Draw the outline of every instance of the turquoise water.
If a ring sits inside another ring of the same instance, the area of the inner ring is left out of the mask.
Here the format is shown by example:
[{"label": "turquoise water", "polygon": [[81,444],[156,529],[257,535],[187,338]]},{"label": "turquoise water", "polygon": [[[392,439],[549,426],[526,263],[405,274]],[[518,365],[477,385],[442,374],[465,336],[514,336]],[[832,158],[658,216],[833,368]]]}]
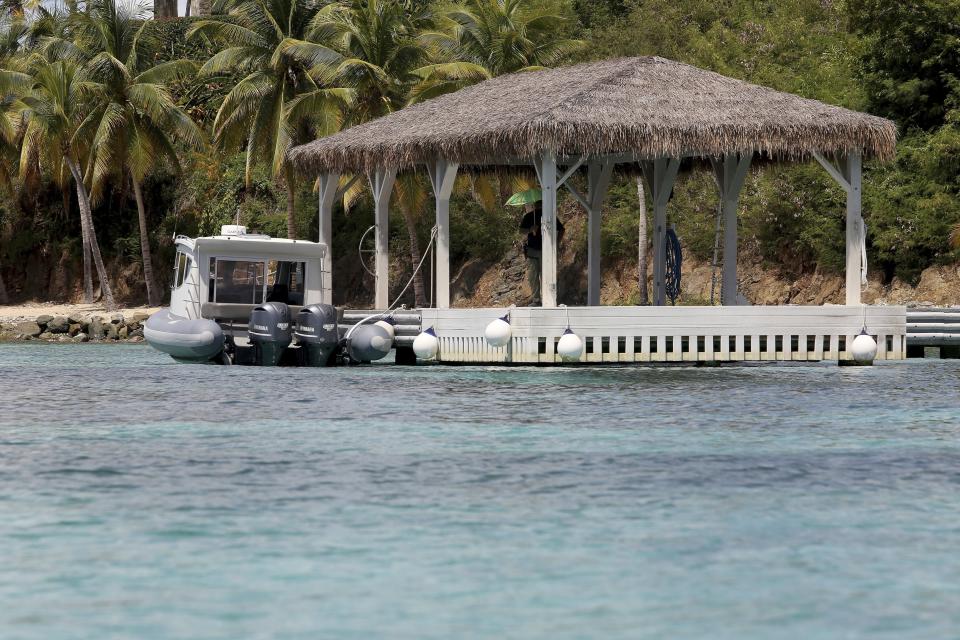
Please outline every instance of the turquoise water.
[{"label": "turquoise water", "polygon": [[321,370],[233,368],[176,365],[145,347],[133,345],[3,345],[0,356],[0,638],[9,639],[208,638],[948,638],[960,632],[960,362],[926,360],[864,368],[804,367],[527,369],[378,366]]}]

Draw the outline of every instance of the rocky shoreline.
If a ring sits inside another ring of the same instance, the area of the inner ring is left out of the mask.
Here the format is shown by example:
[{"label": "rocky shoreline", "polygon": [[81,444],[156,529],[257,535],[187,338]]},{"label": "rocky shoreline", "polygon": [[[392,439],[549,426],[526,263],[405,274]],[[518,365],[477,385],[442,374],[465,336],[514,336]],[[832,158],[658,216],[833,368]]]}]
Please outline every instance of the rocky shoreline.
[{"label": "rocky shoreline", "polygon": [[118,342],[137,343],[143,341],[143,324],[151,314],[139,311],[131,314],[115,313],[107,315],[82,316],[78,314],[62,315],[39,314],[35,319],[0,323],[0,342],[20,342],[35,341],[69,343],[98,342]]}]

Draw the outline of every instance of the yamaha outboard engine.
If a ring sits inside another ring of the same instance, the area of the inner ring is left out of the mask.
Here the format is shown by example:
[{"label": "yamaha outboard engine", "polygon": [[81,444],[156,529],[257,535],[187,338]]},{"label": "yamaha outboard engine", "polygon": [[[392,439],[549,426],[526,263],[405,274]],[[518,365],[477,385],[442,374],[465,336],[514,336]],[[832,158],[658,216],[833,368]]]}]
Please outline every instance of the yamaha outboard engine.
[{"label": "yamaha outboard engine", "polygon": [[248,332],[251,345],[254,349],[254,364],[261,366],[274,366],[278,364],[284,352],[291,342],[292,336],[290,310],[286,304],[279,302],[267,302],[255,307],[251,312],[248,323]]},{"label": "yamaha outboard engine", "polygon": [[314,304],[303,308],[299,312],[296,319],[295,335],[300,346],[301,361],[302,365],[319,367],[326,366],[331,362],[331,357],[339,345],[339,339],[336,307],[326,304]]}]

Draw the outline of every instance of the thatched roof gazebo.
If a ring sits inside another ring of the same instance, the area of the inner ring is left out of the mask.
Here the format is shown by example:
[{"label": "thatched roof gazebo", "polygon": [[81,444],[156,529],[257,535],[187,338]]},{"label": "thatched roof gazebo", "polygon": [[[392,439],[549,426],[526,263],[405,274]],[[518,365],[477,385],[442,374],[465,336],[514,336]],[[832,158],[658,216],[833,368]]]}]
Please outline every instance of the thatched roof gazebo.
[{"label": "thatched roof gazebo", "polygon": [[[860,304],[862,224],[860,198],[862,157],[890,159],[895,153],[896,127],[891,121],[766,88],[658,57],[614,59],[557,69],[501,76],[292,149],[289,157],[302,171],[321,175],[320,240],[330,245],[331,213],[342,174],[367,175],[374,193],[377,229],[376,308],[387,308],[387,206],[396,172],[427,166],[436,195],[437,234],[436,297],[438,308],[449,307],[449,198],[458,167],[534,166],[543,190],[543,307],[556,306],[556,192],[564,187],[589,211],[588,305],[599,305],[600,259],[600,207],[616,165],[640,166],[647,178],[654,207],[654,303],[664,304],[666,206],[682,158],[699,158],[710,162],[716,174],[723,206],[724,236],[722,303],[735,304],[737,297],[736,255],[738,195],[750,164],[756,157],[775,162],[817,159],[847,192],[847,305]],[[588,191],[581,194],[568,179],[581,168],[587,169]]]}]

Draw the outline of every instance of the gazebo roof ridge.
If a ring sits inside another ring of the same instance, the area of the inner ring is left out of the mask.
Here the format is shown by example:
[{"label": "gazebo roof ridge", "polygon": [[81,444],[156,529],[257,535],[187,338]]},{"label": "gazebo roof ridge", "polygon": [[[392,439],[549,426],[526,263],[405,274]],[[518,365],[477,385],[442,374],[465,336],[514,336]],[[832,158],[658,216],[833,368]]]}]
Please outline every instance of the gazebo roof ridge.
[{"label": "gazebo roof ridge", "polygon": [[504,75],[409,107],[290,150],[290,159],[304,172],[358,172],[392,167],[402,169],[439,159],[468,164],[497,164],[533,156],[547,149],[566,155],[628,154],[638,158],[705,156],[752,152],[778,159],[804,159],[815,153],[842,154],[853,151],[885,160],[893,157],[897,126],[889,120],[794,95],[659,57],[611,59],[545,70]]}]

